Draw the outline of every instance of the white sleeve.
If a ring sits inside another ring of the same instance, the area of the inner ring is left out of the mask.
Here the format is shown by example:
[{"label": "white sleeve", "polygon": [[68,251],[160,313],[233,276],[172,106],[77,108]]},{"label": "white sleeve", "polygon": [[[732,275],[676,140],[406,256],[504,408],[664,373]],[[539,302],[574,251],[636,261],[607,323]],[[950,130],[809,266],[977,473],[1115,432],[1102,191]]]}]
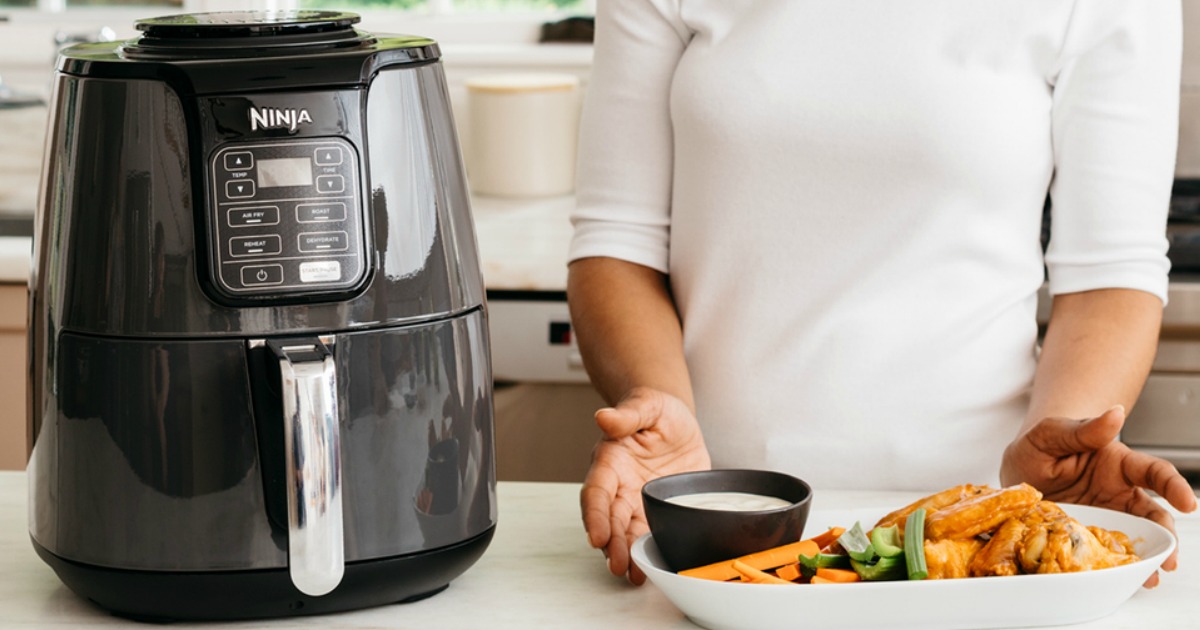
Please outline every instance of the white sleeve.
[{"label": "white sleeve", "polygon": [[1046,255],[1050,293],[1057,294],[1105,288],[1131,288],[1153,293],[1166,302],[1169,264],[1165,231],[1177,145],[1182,33],[1180,0],[1076,0],[1053,85],[1052,139],[1056,169],[1051,187],[1051,240]]},{"label": "white sleeve", "polygon": [[672,125],[669,112],[669,97],[675,68],[691,35],[679,16],[678,0],[600,0],[597,4],[594,61],[582,114],[576,188],[577,205],[571,217],[575,229],[568,260],[597,256],[615,257],[667,272],[673,161]]}]

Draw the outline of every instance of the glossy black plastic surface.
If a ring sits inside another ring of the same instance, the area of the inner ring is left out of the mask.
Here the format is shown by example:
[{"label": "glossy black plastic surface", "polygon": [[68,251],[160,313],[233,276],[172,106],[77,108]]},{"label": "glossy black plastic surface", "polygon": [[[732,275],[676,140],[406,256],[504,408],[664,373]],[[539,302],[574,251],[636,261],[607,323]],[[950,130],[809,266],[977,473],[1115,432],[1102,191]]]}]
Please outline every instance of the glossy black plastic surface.
[{"label": "glossy black plastic surface", "polygon": [[182,620],[227,620],[331,613],[378,605],[416,601],[440,592],[455,578],[476,562],[489,545],[494,529],[452,546],[413,555],[355,563],[348,566],[342,584],[325,597],[310,597],[296,590],[285,570],[226,572],[191,572],[169,573],[112,569],[73,562],[57,557],[35,542],[36,551],[69,587],[95,603],[120,615],[151,622]]},{"label": "glossy black plastic surface", "polygon": [[[269,616],[340,609],[433,593],[477,558],[496,523],[491,379],[483,285],[461,159],[435,43],[393,38],[339,52],[230,60],[145,61],[86,46],[67,54],[55,84],[30,283],[30,529],[36,546],[80,593],[113,591],[104,581],[127,573],[126,589],[160,576],[165,584],[254,585],[255,576],[280,576],[269,610],[244,597],[245,610],[225,609],[229,616]],[[222,148],[265,144],[295,147],[311,138],[354,151],[360,168],[336,172],[358,180],[365,273],[360,284],[333,292],[318,289],[261,304],[233,301],[213,290],[211,247],[229,247],[228,240],[213,240],[212,165]],[[264,346],[267,339],[319,336],[332,351],[337,375],[347,578],[328,599],[303,610],[287,609],[287,527],[278,364]],[[311,106],[308,125],[254,125],[250,109],[293,107]],[[134,610],[116,602],[109,607],[152,616],[173,616],[171,610]],[[396,577],[397,569],[428,571],[427,577]]]},{"label": "glossy black plastic surface", "polygon": [[273,91],[284,89],[312,89],[317,86],[332,87],[366,86],[380,70],[401,65],[426,63],[441,58],[437,43],[425,38],[397,35],[374,35],[357,31],[348,31],[350,37],[329,39],[329,34],[316,34],[317,41],[299,40],[294,47],[282,47],[271,44],[276,38],[238,38],[223,49],[210,42],[159,41],[155,37],[118,42],[78,44],[61,51],[57,67],[61,73],[82,77],[134,80],[139,79],[166,82],[179,94],[184,96]]},{"label": "glossy black plastic surface", "polygon": [[[29,469],[34,478],[32,534],[39,543],[62,558],[101,566],[160,571],[278,568],[287,566],[282,417],[279,411],[278,376],[265,348],[250,347],[244,340],[131,340],[63,333],[56,349],[52,375],[60,387],[45,393],[46,417]],[[332,344],[338,374],[346,560],[351,561],[402,555],[449,545],[479,534],[495,524],[492,410],[486,331],[481,309],[464,316],[429,324],[332,335]]]},{"label": "glossy black plastic surface", "polygon": [[[163,82],[98,80],[59,75],[54,105],[58,114],[51,124],[44,198],[41,202],[40,233],[35,242],[35,286],[40,312],[33,318],[63,330],[121,336],[247,337],[373,327],[450,316],[483,304],[484,296],[464,174],[440,65],[432,64],[380,72],[365,95],[364,180],[366,219],[374,253],[371,283],[353,299],[320,304],[243,308],[217,304],[199,283],[209,246],[197,227],[206,224],[205,129],[222,130],[222,140],[250,140],[250,133],[222,123],[217,104],[240,100],[267,108],[287,101],[281,94],[182,100]],[[305,132],[319,137],[343,129],[352,135],[358,116],[349,116]],[[34,331],[45,340],[54,330]],[[191,106],[197,110],[195,117],[184,117]]]}]

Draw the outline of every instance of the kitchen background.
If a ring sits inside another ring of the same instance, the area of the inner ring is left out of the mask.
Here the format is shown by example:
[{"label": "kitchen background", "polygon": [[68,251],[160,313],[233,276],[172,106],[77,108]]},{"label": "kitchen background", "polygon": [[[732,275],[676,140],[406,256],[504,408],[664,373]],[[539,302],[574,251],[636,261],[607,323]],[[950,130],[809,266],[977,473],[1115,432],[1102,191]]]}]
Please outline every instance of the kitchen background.
[{"label": "kitchen background", "polygon": [[[579,100],[586,89],[591,56],[587,23],[569,19],[592,14],[595,0],[183,0],[0,0],[0,469],[23,469],[26,455],[25,400],[25,287],[29,266],[30,229],[37,196],[48,92],[56,48],[69,42],[133,37],[135,19],[171,13],[234,9],[329,8],[359,12],[368,31],[419,34],[440,41],[458,127],[475,193],[473,203],[488,292],[496,379],[497,464],[500,480],[582,480],[597,433],[591,413],[603,403],[589,386],[572,341],[565,302],[565,259],[570,230],[567,215],[573,202],[560,156],[573,155]],[[1200,471],[1200,191],[1175,201],[1170,225],[1174,261],[1170,297],[1155,371],[1127,427],[1126,440],[1169,457],[1185,468]],[[1200,180],[1200,0],[1185,0],[1185,53],[1178,180]],[[542,168],[513,171],[513,166],[535,164],[546,159]]]}]

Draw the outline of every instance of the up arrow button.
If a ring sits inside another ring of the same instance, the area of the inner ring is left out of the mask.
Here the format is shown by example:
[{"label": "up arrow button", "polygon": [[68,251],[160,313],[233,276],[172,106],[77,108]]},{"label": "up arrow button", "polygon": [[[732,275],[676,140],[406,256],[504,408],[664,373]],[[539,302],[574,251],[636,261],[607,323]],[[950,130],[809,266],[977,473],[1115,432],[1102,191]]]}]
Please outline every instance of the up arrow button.
[{"label": "up arrow button", "polygon": [[327,166],[330,165],[337,165],[342,163],[342,151],[340,147],[320,147],[315,150],[315,161],[317,165]]},{"label": "up arrow button", "polygon": [[250,169],[254,166],[254,162],[253,153],[248,151],[239,151],[237,152],[229,152],[224,155],[224,166],[227,171],[242,171]]}]

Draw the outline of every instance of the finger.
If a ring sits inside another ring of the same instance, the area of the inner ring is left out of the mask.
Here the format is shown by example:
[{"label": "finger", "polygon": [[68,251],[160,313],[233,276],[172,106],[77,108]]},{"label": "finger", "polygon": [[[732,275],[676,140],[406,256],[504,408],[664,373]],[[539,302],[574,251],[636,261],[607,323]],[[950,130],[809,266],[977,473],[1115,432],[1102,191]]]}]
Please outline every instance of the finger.
[{"label": "finger", "polygon": [[1157,587],[1159,584],[1160,579],[1159,576],[1159,572],[1155,571],[1143,584],[1143,588],[1150,589]]},{"label": "finger", "polygon": [[[631,521],[627,539],[631,545],[643,535],[649,532],[648,525],[643,514],[637,513]],[[646,578],[645,574],[631,558],[629,573],[629,581],[636,585],[640,585],[644,583]]]},{"label": "finger", "polygon": [[630,582],[635,585],[643,585],[646,579],[645,573],[638,567],[636,563],[632,563],[630,569],[629,575],[628,577]]},{"label": "finger", "polygon": [[661,397],[642,394],[635,394],[622,400],[614,407],[602,408],[595,413],[595,420],[608,439],[619,439],[633,434],[645,429],[652,427],[662,412],[662,402]]},{"label": "finger", "polygon": [[589,543],[594,548],[603,548],[607,546],[612,534],[610,523],[612,505],[615,501],[617,489],[617,477],[611,469],[593,466],[588,473],[580,493],[581,512]]},{"label": "finger", "polygon": [[618,501],[612,505],[612,513],[610,518],[611,538],[606,548],[610,572],[617,576],[622,576],[629,572],[630,558],[629,549],[632,541],[627,538],[627,532],[632,515],[632,511],[626,502]]},{"label": "finger", "polygon": [[1034,426],[1025,437],[1039,450],[1054,457],[1064,457],[1077,454],[1095,451],[1116,439],[1124,422],[1124,409],[1119,405],[1094,418],[1084,421],[1080,421],[1062,418],[1046,418]]},{"label": "finger", "polygon": [[1151,490],[1164,498],[1169,504],[1183,512],[1190,512],[1196,509],[1197,505],[1196,495],[1188,482],[1171,462],[1132,450],[1122,461],[1122,473],[1131,484]]},{"label": "finger", "polygon": [[[1130,502],[1126,506],[1126,511],[1131,514],[1152,520],[1170,531],[1175,536],[1178,543],[1178,536],[1175,531],[1174,519],[1171,514],[1155,501],[1143,490],[1138,488]],[[1173,571],[1177,568],[1178,545],[1161,565],[1164,570]]]},{"label": "finger", "polygon": [[1101,448],[1116,440],[1125,420],[1125,408],[1121,405],[1116,405],[1097,417],[1077,424],[1073,433],[1078,446],[1075,452],[1093,451]]}]

